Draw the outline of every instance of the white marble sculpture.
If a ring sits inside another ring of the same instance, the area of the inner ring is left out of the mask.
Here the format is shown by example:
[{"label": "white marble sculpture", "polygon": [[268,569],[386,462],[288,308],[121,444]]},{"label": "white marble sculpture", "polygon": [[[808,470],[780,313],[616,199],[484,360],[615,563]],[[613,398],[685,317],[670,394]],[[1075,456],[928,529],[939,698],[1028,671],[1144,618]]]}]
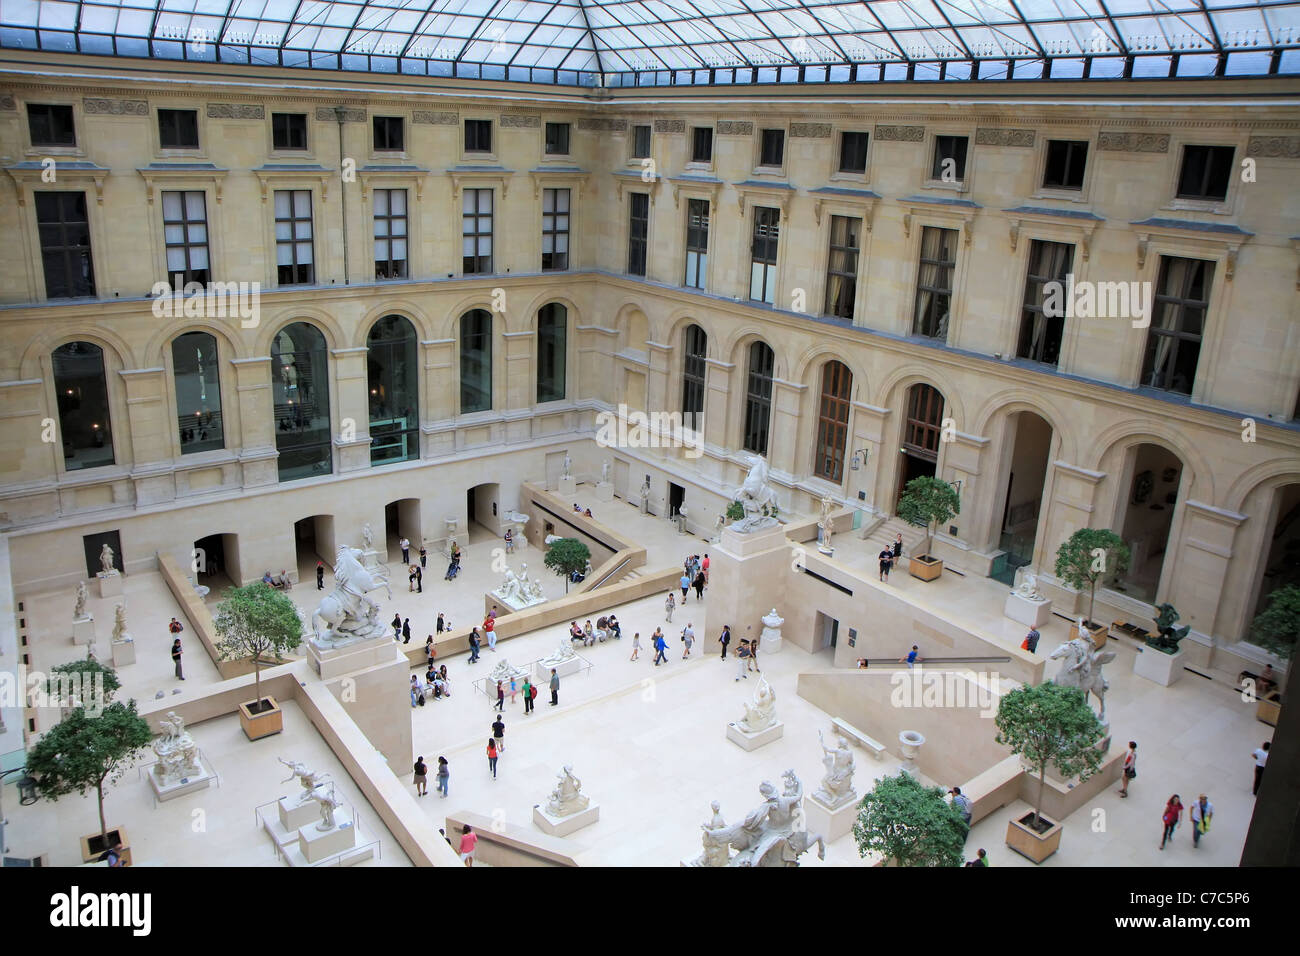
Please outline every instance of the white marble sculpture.
[{"label": "white marble sculpture", "polygon": [[[763,781],[759,788],[764,802],[738,823],[725,826],[715,809],[715,821],[719,826],[706,825],[705,843],[706,851],[698,865],[722,865],[740,867],[797,867],[800,855],[816,843],[819,859],[825,859],[825,840],[822,835],[809,833],[802,807],[803,787],[793,770],[787,770],[783,775],[785,786],[781,792],[769,781]],[[720,859],[732,847],[737,853],[724,863]],[[707,854],[714,862],[703,862]]]},{"label": "white marble sculpture", "polygon": [[546,600],[539,582],[529,577],[526,563],[521,563],[521,570],[519,576],[519,580],[524,592],[533,603],[541,603]]},{"label": "white marble sculpture", "polygon": [[521,680],[527,676],[527,672],[510,664],[507,658],[502,658],[489,673],[490,682],[500,681],[508,683],[511,679]]},{"label": "white marble sculpture", "polygon": [[113,642],[128,641],[132,639],[126,629],[125,608],[123,604],[117,604],[115,610],[115,621],[112,633],[112,638]]},{"label": "white marble sculpture", "polygon": [[712,817],[710,821],[701,825],[702,835],[702,853],[689,865],[703,867],[724,867],[728,865],[730,854],[728,839],[728,828],[720,812],[720,804],[716,800],[711,803]]},{"label": "white marble sculpture", "polygon": [[342,800],[336,796],[332,783],[328,793],[313,791],[310,795],[310,799],[318,803],[321,814],[321,822],[315,826],[318,831],[324,832],[334,829],[336,825],[334,813],[336,809],[342,806]]},{"label": "white marble sculpture", "polygon": [[1103,665],[1116,659],[1116,651],[1110,650],[1098,652],[1092,639],[1084,632],[1084,636],[1075,638],[1057,647],[1049,656],[1049,660],[1064,659],[1061,669],[1051,681],[1057,685],[1082,689],[1087,694],[1095,695],[1101,704],[1098,718],[1104,725],[1107,721],[1105,711],[1105,695],[1109,685],[1102,672]]},{"label": "white marble sculpture", "polygon": [[[363,551],[346,546],[339,546],[334,572],[335,590],[322,599],[312,617],[313,640],[319,647],[336,647],[387,633],[387,625],[379,619],[379,605],[366,596],[368,592],[382,586],[391,594],[387,580],[373,569],[364,567],[359,560],[364,556]],[[327,625],[323,633],[320,629],[318,619]]]},{"label": "white marble sculpture", "polygon": [[363,551],[369,551],[374,550],[374,535],[372,525],[367,521],[363,526],[361,533]]},{"label": "white marble sculpture", "polygon": [[648,476],[643,482],[639,492],[640,501],[639,506],[642,514],[647,514],[651,490]]},{"label": "white marble sculpture", "polygon": [[520,610],[543,602],[545,599],[536,583],[526,579],[526,564],[521,567],[521,575],[517,575],[507,567],[502,584],[492,593],[513,610]]},{"label": "white marble sculpture", "polygon": [[711,542],[715,544],[720,543],[722,532],[726,524],[727,519],[725,512],[721,512],[717,517],[713,531]]},{"label": "white marble sculpture", "polygon": [[297,777],[303,789],[299,796],[298,804],[302,804],[311,799],[315,790],[323,784],[329,775],[328,771],[311,771],[303,763],[295,761],[291,762],[281,758],[276,758],[283,764],[291,770],[291,776],[281,783],[286,783]]},{"label": "white marble sculpture", "polygon": [[834,500],[827,496],[821,498],[821,512],[818,526],[820,530],[819,545],[819,551],[830,554],[833,550],[831,546],[833,530],[831,514],[834,504]]},{"label": "white marble sculpture", "polygon": [[199,761],[197,746],[185,728],[183,719],[173,711],[159,722],[164,732],[151,744],[158,759],[152,770],[159,785],[165,787],[181,783],[191,778],[204,776],[204,771]]},{"label": "white marble sculpture", "polygon": [[744,510],[744,517],[730,526],[731,530],[741,533],[749,533],[766,528],[777,526],[779,523],[771,511],[775,504],[776,493],[768,483],[768,465],[764,459],[755,455],[750,455],[751,467],[743,484],[733,492],[732,498],[740,502]]},{"label": "white marble sculpture", "polygon": [[100,555],[101,573],[106,574],[113,574],[118,572],[114,565],[114,552],[108,543],[104,543],[102,547]]},{"label": "white marble sculpture", "polygon": [[551,654],[538,662],[539,666],[545,669],[557,668],[565,662],[577,656],[570,639],[564,639]]},{"label": "white marble sculpture", "polygon": [[769,649],[780,642],[782,637],[781,630],[784,620],[778,614],[774,607],[769,613],[760,619],[764,626],[764,630],[760,633],[760,647]]},{"label": "white marble sculpture", "polygon": [[1046,600],[1038,588],[1038,575],[1025,571],[1020,585],[1015,592],[1018,596],[1027,600],[1038,602]]},{"label": "white marble sculpture", "polygon": [[752,701],[745,704],[745,713],[743,718],[737,722],[737,728],[743,732],[751,734],[758,733],[774,725],[776,721],[775,700],[777,696],[764,675],[760,680],[754,692]]},{"label": "white marble sculpture", "polygon": [[834,747],[827,747],[822,733],[819,729],[818,736],[823,752],[823,762],[826,772],[815,795],[819,801],[829,809],[834,809],[857,800],[858,796],[853,786],[853,776],[856,768],[854,757],[845,738],[837,736]]},{"label": "white marble sculpture", "polygon": [[561,476],[559,476],[563,479],[571,478],[571,460],[570,455],[566,452],[563,460]]},{"label": "white marble sculpture", "polygon": [[553,817],[562,817],[569,816],[587,809],[590,802],[589,798],[581,793],[581,781],[573,773],[572,765],[566,764],[557,775],[559,783],[551,793],[544,809],[547,814]]},{"label": "white marble sculpture", "polygon": [[76,593],[76,604],[74,610],[74,620],[83,620],[86,616],[86,603],[88,599],[88,591],[85,582],[81,581],[78,585]]},{"label": "white marble sculpture", "polygon": [[607,459],[602,461],[601,476],[601,483],[608,483],[610,479],[610,463]]}]

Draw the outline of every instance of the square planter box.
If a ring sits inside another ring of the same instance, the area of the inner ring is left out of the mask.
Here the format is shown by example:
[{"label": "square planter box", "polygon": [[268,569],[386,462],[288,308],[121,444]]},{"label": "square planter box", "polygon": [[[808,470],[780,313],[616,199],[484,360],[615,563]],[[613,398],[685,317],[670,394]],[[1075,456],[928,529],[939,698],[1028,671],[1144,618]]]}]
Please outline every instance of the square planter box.
[{"label": "square planter box", "polygon": [[1109,628],[1105,625],[1096,624],[1085,621],[1085,625],[1097,651],[1105,646],[1108,640]]},{"label": "square planter box", "polygon": [[941,559],[935,559],[931,557],[910,557],[909,562],[909,573],[914,577],[926,581],[933,581],[941,576],[943,569],[943,563]]},{"label": "square planter box", "polygon": [[1061,824],[1052,822],[1044,816],[1043,821],[1052,824],[1048,830],[1040,834],[1028,824],[1033,818],[1032,812],[1018,819],[1014,819],[1009,822],[1005,841],[1009,847],[1037,864],[1046,859],[1058,850],[1061,837]]},{"label": "square planter box", "polygon": [[257,702],[247,702],[239,704],[240,723],[248,739],[255,740],[281,732],[283,728],[283,713],[273,698],[268,696],[260,699],[262,707],[255,714],[252,709]]},{"label": "square planter box", "polygon": [[1279,693],[1274,692],[1265,699],[1260,699],[1257,704],[1256,716],[1258,721],[1263,722],[1270,726],[1276,727],[1280,716],[1280,705],[1281,697]]},{"label": "square planter box", "polygon": [[105,844],[98,833],[82,836],[80,840],[83,863],[92,863],[97,862],[104,852],[111,848],[114,842],[114,838],[121,843],[120,852],[123,866],[132,866],[132,859],[127,832],[124,827],[110,827],[107,832],[109,840]]},{"label": "square planter box", "polygon": [[1171,655],[1147,645],[1141,648],[1134,661],[1134,673],[1144,678],[1165,686],[1170,686],[1182,677],[1185,652],[1180,650]]}]

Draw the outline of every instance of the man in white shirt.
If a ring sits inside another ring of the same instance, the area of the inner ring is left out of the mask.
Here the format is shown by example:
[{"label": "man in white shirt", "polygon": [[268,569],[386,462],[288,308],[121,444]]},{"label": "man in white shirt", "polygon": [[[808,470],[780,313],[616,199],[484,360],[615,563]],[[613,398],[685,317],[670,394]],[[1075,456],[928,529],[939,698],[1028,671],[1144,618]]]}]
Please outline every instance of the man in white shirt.
[{"label": "man in white shirt", "polygon": [[1266,741],[1252,753],[1256,762],[1252,794],[1257,795],[1262,780],[1270,746],[1270,742]]},{"label": "man in white shirt", "polygon": [[1198,798],[1192,805],[1190,811],[1190,818],[1193,828],[1193,842],[1194,848],[1199,848],[1199,840],[1210,827],[1214,810],[1213,804],[1208,799],[1205,794],[1200,794]]},{"label": "man in white shirt", "polygon": [[683,659],[689,657],[694,641],[696,635],[690,622],[682,631],[682,638],[685,645],[685,650],[683,655]]},{"label": "man in white shirt", "polygon": [[410,558],[409,554],[410,550],[410,543],[408,539],[404,537],[399,541],[399,546],[402,552],[402,561],[403,565],[410,566]]}]

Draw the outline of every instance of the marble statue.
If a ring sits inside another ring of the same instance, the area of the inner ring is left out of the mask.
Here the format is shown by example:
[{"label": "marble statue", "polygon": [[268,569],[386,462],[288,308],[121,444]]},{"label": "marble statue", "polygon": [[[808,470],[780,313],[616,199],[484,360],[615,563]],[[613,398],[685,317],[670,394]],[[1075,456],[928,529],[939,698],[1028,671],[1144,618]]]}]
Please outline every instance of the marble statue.
[{"label": "marble statue", "polygon": [[[713,852],[712,860],[720,861],[703,865],[751,866],[758,867],[797,867],[799,856],[813,845],[817,845],[819,859],[825,859],[825,840],[822,835],[808,833],[802,806],[803,786],[792,769],[783,774],[785,786],[781,792],[769,781],[763,781],[759,788],[764,802],[737,824],[706,827],[705,847]],[[739,851],[724,864],[720,862],[722,853],[714,847],[725,842],[723,851],[733,848]],[[715,821],[720,822],[720,815],[715,814]]]},{"label": "marble statue", "polygon": [[74,620],[80,620],[86,618],[86,603],[88,599],[88,591],[85,582],[83,581],[78,584],[76,595],[76,604],[74,610]]},{"label": "marble statue", "polygon": [[334,813],[336,809],[342,806],[342,800],[336,796],[333,784],[331,784],[328,793],[312,791],[309,798],[318,803],[322,817],[321,822],[317,824],[316,829],[322,832],[334,829],[336,825]]},{"label": "marble statue", "polygon": [[782,637],[780,629],[785,620],[779,616],[774,607],[768,614],[760,619],[764,626],[764,630],[760,633],[760,648],[777,646]]},{"label": "marble statue", "polygon": [[692,861],[690,865],[705,867],[724,867],[728,865],[730,854],[727,836],[727,826],[720,812],[720,804],[716,800],[711,803],[712,817],[708,823],[701,824],[703,850],[699,857]]},{"label": "marble statue", "polygon": [[363,551],[369,551],[374,550],[374,534],[372,526],[368,521],[363,526],[361,534],[362,538]]},{"label": "marble statue", "polygon": [[512,679],[521,680],[527,676],[527,672],[510,664],[507,658],[502,658],[489,673],[489,682],[501,681],[507,683]]},{"label": "marble statue", "polygon": [[561,479],[567,479],[571,477],[571,460],[570,455],[566,451],[563,461],[561,475]]},{"label": "marble statue", "polygon": [[601,477],[601,483],[608,483],[610,479],[610,463],[607,459],[602,462]]},{"label": "marble statue", "polygon": [[173,711],[159,721],[164,733],[151,744],[158,759],[152,770],[157,782],[164,787],[184,782],[190,778],[204,776],[204,770],[199,760],[197,746],[185,728],[184,720]]},{"label": "marble statue", "polygon": [[819,729],[819,741],[823,750],[823,762],[826,772],[815,795],[828,808],[835,809],[848,803],[857,801],[858,796],[854,788],[852,779],[856,768],[854,757],[845,738],[841,737],[836,738],[834,747],[827,747],[822,733]]},{"label": "marble statue", "polygon": [[302,804],[311,799],[315,790],[324,784],[325,780],[329,775],[328,771],[310,771],[303,763],[286,761],[282,758],[276,758],[283,764],[291,770],[291,776],[281,783],[286,783],[297,777],[303,789],[299,796],[298,804]]},{"label": "marble statue", "polygon": [[550,655],[540,660],[538,664],[545,669],[556,668],[561,664],[577,656],[570,639],[564,639]]},{"label": "marble statue", "polygon": [[829,553],[831,548],[833,529],[831,517],[831,512],[835,502],[828,496],[820,498],[821,512],[818,526],[820,530],[819,550]]},{"label": "marble statue", "polygon": [[521,563],[521,570],[519,576],[519,580],[524,592],[533,603],[540,603],[546,600],[543,593],[539,582],[530,578],[528,574],[526,563]]},{"label": "marble statue", "polygon": [[768,483],[768,465],[764,459],[755,455],[750,455],[751,467],[743,484],[733,492],[732,498],[740,502],[744,510],[744,517],[730,526],[733,531],[747,533],[779,525],[774,513],[776,492]]},{"label": "marble statue", "polygon": [[777,696],[764,675],[755,689],[752,702],[745,704],[745,716],[735,723],[738,729],[746,733],[758,733],[776,724],[775,700]]},{"label": "marble statue", "polygon": [[590,799],[581,793],[581,781],[573,774],[572,765],[565,764],[557,776],[559,783],[552,792],[544,809],[547,814],[554,817],[569,816],[587,809]]},{"label": "marble statue", "polygon": [[[391,590],[386,579],[373,568],[365,568],[360,562],[364,552],[344,545],[339,547],[334,570],[335,590],[322,599],[312,616],[312,629],[318,646],[333,647],[387,633],[387,625],[379,619],[379,605],[366,596],[368,592],[381,586],[386,589],[391,601]],[[323,634],[319,628],[318,619],[328,625]]]},{"label": "marble statue", "polygon": [[1091,641],[1091,635],[1086,625],[1084,617],[1080,616],[1077,622],[1077,639]]},{"label": "marble statue", "polygon": [[101,574],[110,574],[117,573],[117,570],[114,566],[114,552],[108,543],[104,543],[100,552]]},{"label": "marble statue", "polygon": [[495,594],[505,600],[506,603],[514,607],[522,607],[528,600],[520,581],[513,571],[507,566],[504,575],[503,583],[496,589]]},{"label": "marble statue", "polygon": [[117,604],[115,610],[115,621],[112,633],[112,641],[117,642],[131,639],[126,629],[125,608],[123,604]]},{"label": "marble statue", "polygon": [[1036,602],[1043,602],[1045,599],[1038,587],[1038,576],[1030,572],[1026,571],[1019,586],[1014,593],[1018,596],[1024,599]]},{"label": "marble statue", "polygon": [[1052,682],[1060,686],[1078,688],[1097,697],[1101,708],[1097,718],[1105,724],[1105,695],[1109,685],[1102,672],[1102,666],[1115,660],[1117,654],[1112,650],[1098,652],[1094,643],[1085,631],[1085,636],[1072,639],[1056,648],[1049,656],[1048,660],[1066,659]]}]

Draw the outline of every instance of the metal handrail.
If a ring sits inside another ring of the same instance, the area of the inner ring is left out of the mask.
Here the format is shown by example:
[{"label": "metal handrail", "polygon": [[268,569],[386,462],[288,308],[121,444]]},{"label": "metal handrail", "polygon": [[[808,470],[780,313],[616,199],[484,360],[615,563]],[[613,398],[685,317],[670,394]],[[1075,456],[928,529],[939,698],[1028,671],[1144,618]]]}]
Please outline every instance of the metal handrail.
[{"label": "metal handrail", "polygon": [[631,560],[631,555],[619,563],[617,566],[595,581],[587,590],[589,592],[598,588],[608,581],[611,577],[619,571]]}]

